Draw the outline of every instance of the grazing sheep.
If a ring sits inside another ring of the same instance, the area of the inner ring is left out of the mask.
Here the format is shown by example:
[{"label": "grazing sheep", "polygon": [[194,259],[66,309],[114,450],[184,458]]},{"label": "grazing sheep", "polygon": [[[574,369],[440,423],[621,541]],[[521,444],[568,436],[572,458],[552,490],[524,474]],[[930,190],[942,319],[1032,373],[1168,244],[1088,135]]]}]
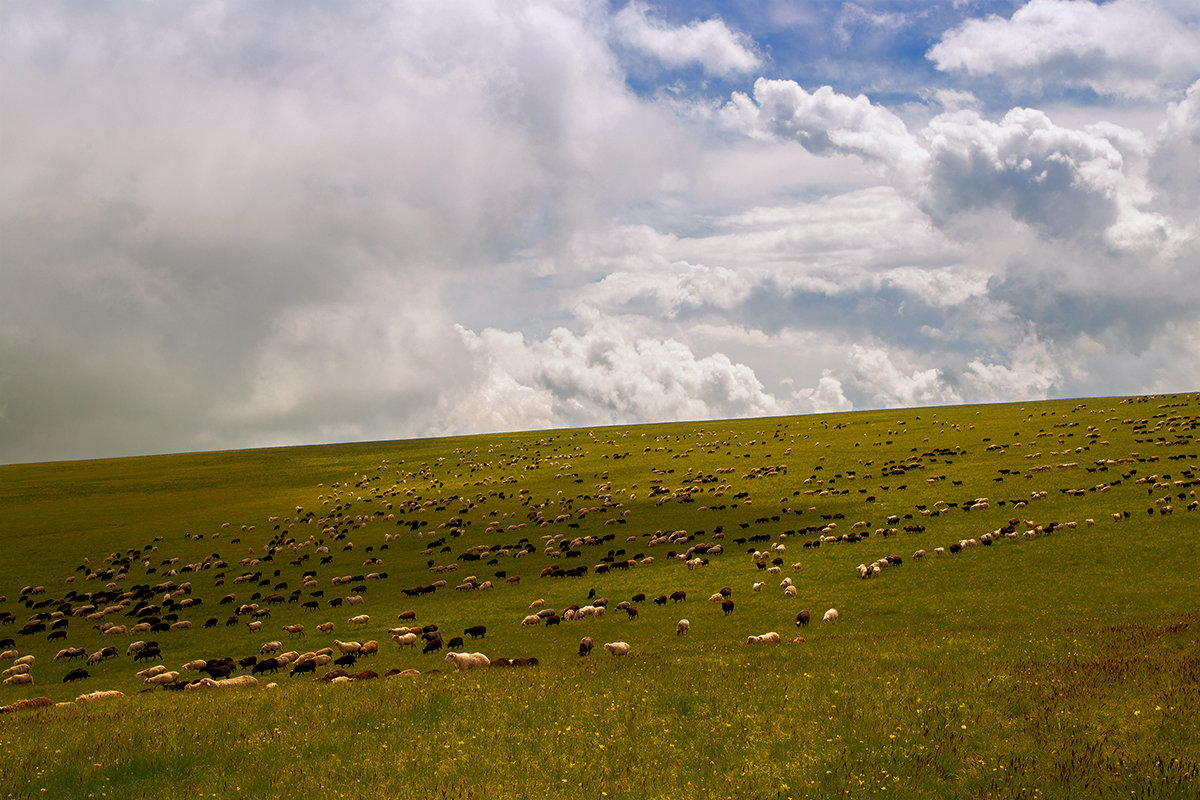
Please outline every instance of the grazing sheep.
[{"label": "grazing sheep", "polygon": [[261,630],[263,626],[262,620],[254,620],[247,622],[248,631],[253,632],[257,632]]},{"label": "grazing sheep", "polygon": [[304,637],[304,624],[294,624],[292,625],[288,625],[282,626],[282,630],[286,632],[291,636],[297,636]]},{"label": "grazing sheep", "polygon": [[20,652],[14,649],[10,649],[2,652],[0,652],[0,660],[13,660],[17,658]]},{"label": "grazing sheep", "polygon": [[167,668],[162,665],[155,665],[144,670],[140,671],[135,674],[136,677],[145,678],[154,676],[166,672]]},{"label": "grazing sheep", "polygon": [[207,661],[202,659],[198,659],[185,663],[181,668],[182,671],[193,671],[200,670],[207,666]]},{"label": "grazing sheep", "polygon": [[914,552],[912,556],[913,560],[922,559],[926,557],[926,552],[923,548]]},{"label": "grazing sheep", "polygon": [[319,632],[324,633],[331,633],[334,629],[334,622],[326,622],[317,625],[316,627]]},{"label": "grazing sheep", "polygon": [[578,654],[580,657],[589,655],[593,648],[594,640],[590,637],[583,637],[579,643]]},{"label": "grazing sheep", "polygon": [[765,582],[757,582],[752,585],[752,591],[757,592],[761,592],[765,586]]},{"label": "grazing sheep", "polygon": [[54,701],[49,698],[43,697],[38,697],[18,700],[6,706],[0,706],[0,713],[13,713],[17,711],[47,707],[55,705]]},{"label": "grazing sheep", "polygon": [[83,694],[75,698],[75,702],[90,702],[102,700],[121,698],[125,696],[123,692],[115,690],[100,690],[94,692]]},{"label": "grazing sheep", "polygon": [[685,634],[690,631],[690,623],[688,619],[680,619],[676,626],[676,634],[677,636]]},{"label": "grazing sheep", "polygon": [[627,643],[622,641],[617,641],[604,644],[604,650],[615,656],[623,656],[628,655],[631,646]]},{"label": "grazing sheep", "polygon": [[837,609],[831,608],[825,612],[822,620],[823,624],[836,624],[839,616]]},{"label": "grazing sheep", "polygon": [[528,615],[524,617],[521,623],[522,626],[535,626],[540,624],[541,618],[536,615]]},{"label": "grazing sheep", "polygon": [[724,615],[727,616],[733,613],[734,609],[734,601],[730,600],[724,600],[721,604]]},{"label": "grazing sheep", "polygon": [[233,688],[255,686],[259,685],[259,681],[251,675],[242,675],[238,676],[214,681],[217,688]]},{"label": "grazing sheep", "polygon": [[365,614],[359,615],[349,618],[348,622],[352,625],[367,625],[370,621],[370,616]]},{"label": "grazing sheep", "polygon": [[463,633],[468,635],[473,639],[480,638],[484,638],[486,633],[486,626],[480,625],[476,625],[464,629]]},{"label": "grazing sheep", "polygon": [[776,632],[772,631],[761,635],[752,635],[748,637],[746,644],[778,644],[781,640],[780,635]]},{"label": "grazing sheep", "polygon": [[361,643],[352,641],[350,642],[343,642],[339,640],[335,640],[333,644],[343,655],[347,655],[351,654],[356,655],[361,651],[362,647]]},{"label": "grazing sheep", "polygon": [[784,588],[784,593],[786,597],[795,597],[797,594],[797,590],[795,586],[790,585]]},{"label": "grazing sheep", "polygon": [[34,681],[32,675],[28,673],[21,673],[19,674],[15,674],[3,680],[3,685],[32,685]]},{"label": "grazing sheep", "polygon": [[415,647],[418,637],[416,633],[408,633],[401,635],[393,635],[392,640],[395,643],[400,647]]},{"label": "grazing sheep", "polygon": [[796,624],[798,627],[807,626],[810,620],[810,613],[806,610],[802,610],[796,614]]},{"label": "grazing sheep", "polygon": [[373,640],[369,640],[363,643],[358,655],[363,656],[368,656],[377,654],[379,650],[379,645],[377,641]]},{"label": "grazing sheep", "polygon": [[145,679],[144,683],[159,686],[164,686],[175,683],[179,678],[180,673],[176,671],[169,671],[154,675]]},{"label": "grazing sheep", "polygon": [[18,664],[4,670],[3,672],[0,672],[0,678],[6,678],[13,675],[30,673],[32,667],[28,664]]},{"label": "grazing sheep", "polygon": [[469,653],[447,652],[443,662],[448,663],[452,663],[460,670],[464,670],[487,667],[491,663],[486,655],[482,653]]},{"label": "grazing sheep", "polygon": [[529,609],[534,609],[543,608],[545,600],[540,598],[530,603]]},{"label": "grazing sheep", "polygon": [[277,641],[270,641],[265,643],[261,646],[259,655],[263,655],[272,652],[282,652],[282,642],[275,640]]}]

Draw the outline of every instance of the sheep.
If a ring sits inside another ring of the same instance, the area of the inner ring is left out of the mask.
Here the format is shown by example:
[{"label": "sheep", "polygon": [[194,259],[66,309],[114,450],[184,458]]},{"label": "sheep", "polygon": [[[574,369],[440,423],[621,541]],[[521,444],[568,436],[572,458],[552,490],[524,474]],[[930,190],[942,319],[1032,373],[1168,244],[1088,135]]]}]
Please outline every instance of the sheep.
[{"label": "sheep", "polygon": [[589,655],[593,648],[594,640],[590,637],[585,636],[580,641],[578,649],[578,654],[580,657]]},{"label": "sheep", "polygon": [[34,681],[32,675],[28,673],[23,673],[19,674],[15,674],[3,680],[3,685],[32,685]]},{"label": "sheep", "polygon": [[254,620],[247,622],[248,631],[253,632],[257,632],[261,630],[263,626],[262,620]]},{"label": "sheep", "polygon": [[486,667],[490,665],[490,661],[486,655],[482,653],[469,653],[447,652],[443,662],[448,663],[453,663],[458,670],[465,670]]},{"label": "sheep", "polygon": [[620,641],[606,643],[604,646],[604,650],[615,656],[623,656],[628,655],[630,648],[628,643]]},{"label": "sheep", "polygon": [[377,641],[373,640],[368,640],[362,644],[359,654],[361,656],[368,656],[377,654],[379,650],[379,645]]},{"label": "sheep", "polygon": [[182,671],[194,671],[199,670],[207,666],[206,660],[198,659],[185,663],[181,668]]},{"label": "sheep", "polygon": [[348,619],[349,624],[354,625],[367,625],[370,621],[370,616],[365,614],[352,617]]},{"label": "sheep", "polygon": [[343,655],[354,654],[358,654],[362,648],[361,642],[343,642],[339,640],[335,640],[333,644]]},{"label": "sheep", "polygon": [[167,668],[163,665],[155,665],[134,674],[136,677],[143,678],[151,677],[166,672]]},{"label": "sheep", "polygon": [[522,626],[535,626],[540,624],[541,618],[536,615],[528,615],[524,617],[521,623]]},{"label": "sheep", "polygon": [[259,685],[258,680],[251,675],[242,675],[225,679],[217,680],[215,684],[217,688],[233,688],[253,686]]},{"label": "sheep", "polygon": [[288,625],[282,626],[282,630],[286,632],[291,636],[297,636],[304,637],[304,624],[294,624],[292,625]]},{"label": "sheep", "polygon": [[755,635],[749,636],[746,643],[748,644],[766,644],[779,643],[781,640],[781,636],[776,632],[772,631],[765,634],[755,636]]},{"label": "sheep", "polygon": [[75,698],[75,702],[90,702],[102,700],[113,699],[125,697],[123,692],[116,690],[101,690],[88,693],[82,694]]},{"label": "sheep", "polygon": [[689,620],[685,618],[678,621],[676,627],[676,634],[677,636],[685,634],[690,631],[690,624]]},{"label": "sheep", "polygon": [[0,652],[0,660],[13,660],[17,658],[20,652],[14,649],[11,649]]},{"label": "sheep", "polygon": [[829,608],[825,613],[822,620],[823,624],[836,624],[839,616],[837,610],[833,608]]},{"label": "sheep", "polygon": [[784,593],[786,597],[795,597],[797,594],[797,588],[794,586],[788,586],[784,588]]},{"label": "sheep", "polygon": [[134,654],[146,647],[147,643],[144,641],[134,641],[127,646],[125,653],[125,655],[129,656]]},{"label": "sheep", "polygon": [[178,680],[180,673],[176,671],[168,671],[146,678],[144,683],[159,686],[164,686],[175,683]]},{"label": "sheep", "polygon": [[334,630],[334,622],[326,622],[317,625],[316,627],[319,632],[328,634]]},{"label": "sheep", "polygon": [[463,633],[471,636],[472,639],[480,638],[484,638],[486,634],[486,626],[480,625],[476,625],[464,629]]},{"label": "sheep", "polygon": [[408,633],[401,635],[399,634],[393,635],[392,640],[399,647],[415,647],[418,637],[416,633]]},{"label": "sheep", "polygon": [[0,706],[0,713],[13,713],[17,711],[38,708],[47,707],[55,705],[54,701],[46,697],[31,698],[18,700],[6,706]]},{"label": "sheep", "polygon": [[540,598],[530,603],[529,609],[534,609],[543,608],[545,600]]},{"label": "sheep", "polygon": [[796,623],[797,627],[807,626],[810,620],[810,613],[806,610],[802,610],[796,614]]},{"label": "sheep", "polygon": [[8,668],[1,672],[0,673],[0,678],[6,678],[13,675],[30,673],[31,669],[30,665],[26,664],[19,664]]},{"label": "sheep", "polygon": [[264,643],[261,647],[259,655],[264,655],[270,652],[282,652],[282,643],[277,640]]}]

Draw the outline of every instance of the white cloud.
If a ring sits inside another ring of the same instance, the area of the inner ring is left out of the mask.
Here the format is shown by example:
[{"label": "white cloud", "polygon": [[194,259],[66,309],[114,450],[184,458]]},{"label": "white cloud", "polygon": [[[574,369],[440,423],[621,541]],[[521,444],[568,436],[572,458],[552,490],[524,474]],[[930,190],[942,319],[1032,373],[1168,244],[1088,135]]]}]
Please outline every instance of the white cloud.
[{"label": "white cloud", "polygon": [[1064,376],[1058,366],[1059,359],[1054,357],[1049,347],[1035,336],[1030,335],[1014,348],[1010,356],[1010,364],[1005,364],[977,359],[970,361],[963,377],[965,386],[973,402],[1002,402],[1017,399],[1036,400],[1049,398],[1054,391],[1061,388]]},{"label": "white cloud", "polygon": [[723,20],[715,17],[704,21],[696,20],[682,26],[671,26],[663,20],[652,18],[648,4],[634,0],[615,15],[612,21],[614,35],[622,45],[656,59],[669,68],[680,68],[696,65],[709,75],[724,76],[747,73],[762,66],[762,61],[754,51],[753,42],[746,36],[730,29]]},{"label": "white cloud", "polygon": [[794,81],[759,78],[755,81],[753,98],[735,92],[725,111],[726,122],[751,134],[768,135],[798,142],[811,152],[820,155],[843,154],[853,155],[878,163],[901,175],[921,169],[927,156],[900,118],[862,95],[852,98],[824,85],[811,93]]},{"label": "white cloud", "polygon": [[[589,328],[579,335],[559,327],[542,340],[527,341],[520,333],[487,329],[477,334],[464,328],[459,329],[466,347],[472,352],[477,383],[464,394],[447,395],[440,408],[440,430],[451,431],[591,425],[678,419],[707,419],[780,414],[786,407],[765,391],[752,370],[718,352],[699,357],[680,341],[640,335],[624,320],[592,314]],[[488,399],[488,408],[480,406],[480,397]]]},{"label": "white cloud", "polygon": [[899,353],[881,346],[856,345],[850,348],[848,356],[855,380],[871,393],[874,403],[883,406],[914,406],[940,404],[955,404],[963,402],[962,396],[942,380],[942,370],[935,367],[915,368],[908,364],[897,365],[895,361],[904,357]]},{"label": "white cloud", "polygon": [[956,214],[989,207],[1000,207],[1015,219],[1054,237],[1086,239],[1104,236],[1113,247],[1134,247],[1146,240],[1163,241],[1173,236],[1168,219],[1142,208],[1148,199],[1142,183],[1145,144],[1135,132],[1102,125],[1087,131],[1056,126],[1042,110],[1019,108],[1009,111],[999,122],[990,122],[974,111],[949,112],[932,119],[926,132],[931,155],[927,206],[935,220],[944,220]]},{"label": "white cloud", "polygon": [[1171,13],[1171,8],[1149,0],[1115,0],[1101,4],[1080,0],[1031,0],[1006,19],[995,15],[982,19],[970,19],[931,48],[927,56],[943,71],[964,71],[972,75],[998,75],[1019,88],[1040,92],[1047,87],[1089,88],[1102,95],[1159,98],[1192,82],[1200,71],[1200,27],[1192,9],[1191,19]]}]

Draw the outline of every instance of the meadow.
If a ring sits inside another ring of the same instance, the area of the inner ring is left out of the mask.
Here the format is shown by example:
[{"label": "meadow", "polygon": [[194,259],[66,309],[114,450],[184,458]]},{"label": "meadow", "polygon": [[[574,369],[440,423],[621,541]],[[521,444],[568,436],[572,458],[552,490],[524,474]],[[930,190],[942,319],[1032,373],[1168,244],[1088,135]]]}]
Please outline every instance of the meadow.
[{"label": "meadow", "polygon": [[[0,467],[0,612],[14,618],[0,629],[18,655],[34,655],[33,685],[0,685],[0,706],[43,696],[57,705],[0,715],[0,797],[255,797],[286,790],[326,797],[1049,797],[1195,797],[1200,781],[1200,634],[1197,479],[1200,395],[1176,395],[934,408],[556,431]],[[126,647],[137,638],[156,640],[171,671],[194,659],[255,656],[269,639],[301,653],[331,646],[334,639],[379,642],[380,652],[353,665],[380,677],[330,684],[310,675],[261,674],[259,687],[173,691],[145,686]],[[436,624],[448,639],[477,624],[488,632],[456,649],[539,663],[456,672],[439,652],[396,646],[389,629]],[[523,627],[536,599],[559,612],[608,599],[604,616]],[[88,666],[88,678],[62,683],[82,660],[53,660],[65,646],[94,653],[112,644],[121,654]],[[134,624],[151,616],[193,627],[111,635],[102,627]],[[856,570],[890,556],[900,559],[866,580]],[[112,689],[124,698],[73,703],[79,694]],[[261,632],[250,631],[251,604],[268,611]],[[779,644],[747,645],[748,635],[779,632]],[[603,653],[603,642],[629,642],[625,658]],[[724,587],[734,604],[730,614],[709,599]],[[616,606],[644,593],[635,619]],[[589,656],[577,655],[584,635],[597,643]],[[41,617],[47,631],[16,632]],[[839,610],[836,625],[819,621],[829,607]],[[542,574],[582,568],[578,578]],[[684,601],[652,602],[680,590]],[[303,638],[281,628],[303,623]]]}]

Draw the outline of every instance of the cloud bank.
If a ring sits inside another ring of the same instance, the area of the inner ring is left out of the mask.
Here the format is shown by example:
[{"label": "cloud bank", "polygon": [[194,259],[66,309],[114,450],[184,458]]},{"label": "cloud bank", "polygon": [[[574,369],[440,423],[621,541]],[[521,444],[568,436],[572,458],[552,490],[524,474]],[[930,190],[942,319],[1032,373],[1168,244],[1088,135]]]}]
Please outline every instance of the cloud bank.
[{"label": "cloud bank", "polygon": [[[734,4],[698,19],[672,5],[569,0],[422,5],[181,4],[35,3],[0,9],[0,107],[7,166],[0,178],[0,462],[501,430],[1194,389],[1200,340],[1196,283],[1200,84],[1196,13],[1181,2],[1033,0],[1008,11],[964,4],[917,14],[896,4],[816,4],[806,13],[751,16]],[[921,83],[887,35],[928,37]],[[840,85],[778,70],[817,61],[848,77]],[[841,24],[824,53],[788,51],[786,41],[815,42]],[[1134,30],[1159,44],[1136,49]],[[873,25],[892,14],[905,25]]]}]

